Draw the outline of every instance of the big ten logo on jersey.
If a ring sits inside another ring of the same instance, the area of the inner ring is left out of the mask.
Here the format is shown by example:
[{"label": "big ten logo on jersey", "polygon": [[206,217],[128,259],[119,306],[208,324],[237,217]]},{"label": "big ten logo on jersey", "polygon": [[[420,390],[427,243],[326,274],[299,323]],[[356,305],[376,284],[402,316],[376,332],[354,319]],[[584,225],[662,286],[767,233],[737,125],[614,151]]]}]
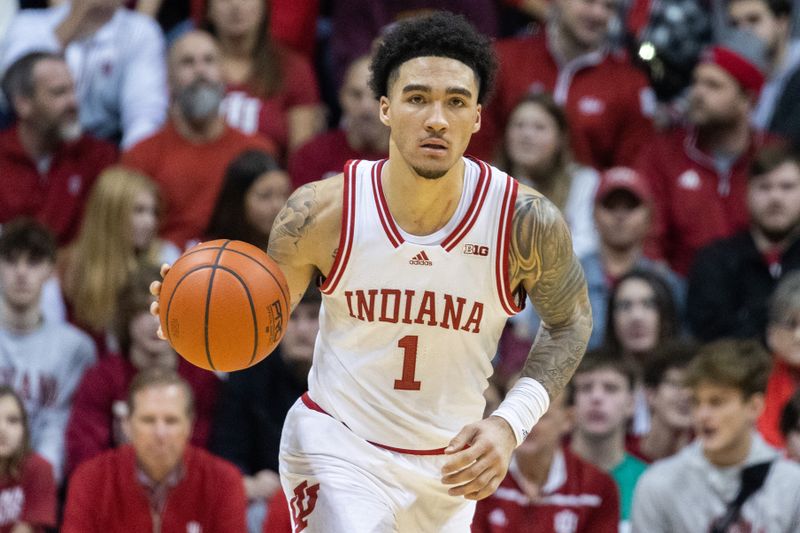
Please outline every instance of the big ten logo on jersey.
[{"label": "big ten logo on jersey", "polygon": [[309,486],[307,481],[303,481],[293,491],[294,495],[290,501],[290,509],[292,516],[294,526],[293,533],[298,533],[304,530],[308,525],[308,517],[314,510],[317,499],[318,492],[320,488],[319,483]]},{"label": "big ten logo on jersey", "polygon": [[484,245],[465,243],[461,252],[465,255],[472,255],[485,257],[489,255],[489,247]]},{"label": "big ten logo on jersey", "polygon": [[578,515],[574,512],[570,510],[564,510],[559,512],[554,516],[553,523],[553,530],[557,533],[575,533],[578,526]]},{"label": "big ten logo on jersey", "polygon": [[281,337],[284,325],[283,316],[279,300],[275,300],[267,309],[268,319],[268,323],[266,327],[266,333],[270,338],[270,342],[274,342]]},{"label": "big ten logo on jersey", "polygon": [[187,523],[186,528],[186,533],[202,533],[202,528],[200,524],[195,521],[191,521]]}]

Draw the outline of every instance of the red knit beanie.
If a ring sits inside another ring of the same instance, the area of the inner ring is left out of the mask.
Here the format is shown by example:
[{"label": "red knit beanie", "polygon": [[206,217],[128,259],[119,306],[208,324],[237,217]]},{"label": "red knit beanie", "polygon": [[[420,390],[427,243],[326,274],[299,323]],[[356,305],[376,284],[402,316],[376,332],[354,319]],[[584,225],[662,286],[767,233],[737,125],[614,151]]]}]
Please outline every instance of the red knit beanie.
[{"label": "red knit beanie", "polygon": [[765,77],[762,71],[753,63],[741,55],[726,47],[717,45],[709,47],[705,50],[701,59],[701,63],[710,63],[715,64],[724,70],[740,83],[743,88],[747,91],[752,91],[756,97],[757,97],[765,81]]}]

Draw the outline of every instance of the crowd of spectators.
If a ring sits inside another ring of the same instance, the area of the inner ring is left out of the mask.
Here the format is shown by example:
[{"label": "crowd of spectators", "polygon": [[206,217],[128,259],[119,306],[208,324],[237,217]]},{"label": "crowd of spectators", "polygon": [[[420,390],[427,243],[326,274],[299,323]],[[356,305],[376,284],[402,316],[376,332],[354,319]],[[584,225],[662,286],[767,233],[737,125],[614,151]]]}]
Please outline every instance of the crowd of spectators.
[{"label": "crowd of spectators", "polygon": [[[307,387],[321,296],[313,286],[295,311],[276,353],[252,368],[228,375],[193,368],[158,337],[148,286],[165,264],[199,241],[231,237],[266,249],[272,223],[294,188],[338,174],[349,159],[383,159],[389,152],[389,134],[369,85],[369,61],[374,42],[398,20],[443,8],[461,14],[494,40],[499,66],[497,80],[467,154],[487,161],[545,195],[564,214],[586,277],[595,324],[588,352],[564,396],[557,398],[515,454],[507,477],[494,495],[478,503],[473,532],[524,532],[531,522],[552,533],[800,531],[800,286],[800,40],[793,37],[799,8],[789,0],[379,0],[5,0],[0,6],[0,531],[121,531],[290,532],[292,507],[279,487],[278,446],[285,412]],[[517,375],[540,326],[530,304],[505,327],[486,400],[495,403]]]}]

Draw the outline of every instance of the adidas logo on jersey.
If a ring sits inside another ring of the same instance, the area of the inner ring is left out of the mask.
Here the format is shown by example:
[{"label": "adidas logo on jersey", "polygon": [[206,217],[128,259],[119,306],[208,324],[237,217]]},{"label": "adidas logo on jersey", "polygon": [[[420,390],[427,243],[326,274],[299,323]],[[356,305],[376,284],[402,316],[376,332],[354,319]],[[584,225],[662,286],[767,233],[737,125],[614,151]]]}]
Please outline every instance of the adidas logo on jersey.
[{"label": "adidas logo on jersey", "polygon": [[425,251],[421,251],[421,252],[414,256],[409,262],[409,264],[413,265],[432,266],[432,263],[428,257]]}]

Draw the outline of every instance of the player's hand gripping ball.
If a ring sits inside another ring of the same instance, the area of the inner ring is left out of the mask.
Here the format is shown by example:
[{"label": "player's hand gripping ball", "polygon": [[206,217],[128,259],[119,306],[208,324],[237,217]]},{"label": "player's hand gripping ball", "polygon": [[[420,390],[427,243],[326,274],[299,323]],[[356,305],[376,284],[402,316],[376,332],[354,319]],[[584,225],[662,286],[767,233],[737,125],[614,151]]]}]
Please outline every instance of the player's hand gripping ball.
[{"label": "player's hand gripping ball", "polygon": [[159,300],[159,314],[163,334],[175,350],[190,363],[209,370],[234,371],[249,367],[261,361],[274,350],[284,335],[289,317],[289,291],[285,277],[277,265],[259,248],[241,241],[215,240],[200,244],[186,251],[172,266],[163,279]]}]

